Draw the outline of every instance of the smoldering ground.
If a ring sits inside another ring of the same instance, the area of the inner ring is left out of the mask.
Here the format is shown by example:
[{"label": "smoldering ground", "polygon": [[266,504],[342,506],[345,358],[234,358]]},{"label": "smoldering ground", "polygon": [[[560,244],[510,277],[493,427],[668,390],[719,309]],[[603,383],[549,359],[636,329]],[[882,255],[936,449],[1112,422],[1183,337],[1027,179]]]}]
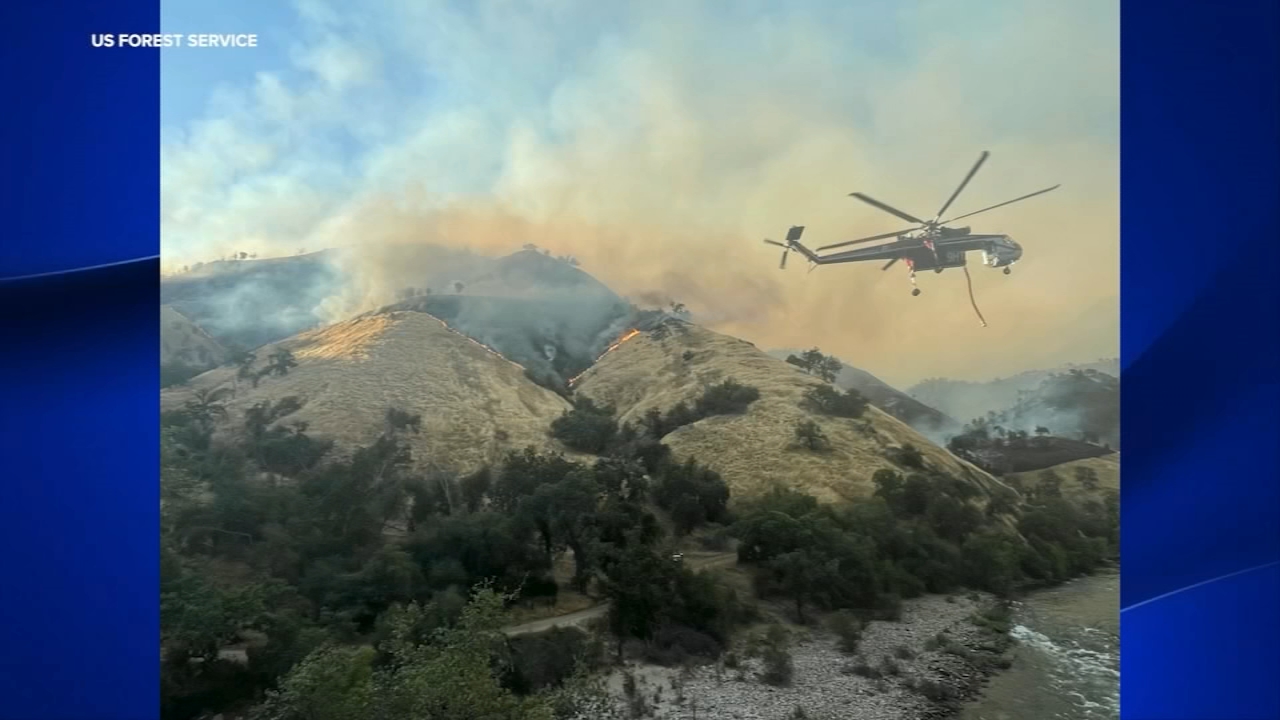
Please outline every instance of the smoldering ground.
[{"label": "smoldering ground", "polygon": [[[494,0],[457,11],[447,4],[386,1],[350,17],[315,2],[303,3],[295,67],[261,73],[251,85],[221,87],[207,117],[177,125],[164,151],[163,249],[171,264],[241,248],[265,254],[341,245],[354,251],[344,270],[353,283],[326,307],[335,315],[376,307],[410,284],[405,259],[419,243],[503,255],[530,243],[579,258],[583,268],[622,296],[670,298],[686,304],[699,322],[767,347],[819,346],[899,386],[927,376],[987,378],[1032,367],[1116,354],[1118,274],[1118,15],[1113,3],[1000,0],[984,3],[745,3],[725,6],[661,2],[623,8],[560,0],[520,6]],[[785,274],[777,270],[778,252],[759,241],[802,223],[811,247],[902,227],[898,220],[856,203],[846,194],[862,190],[921,217],[931,217],[984,148],[993,156],[955,206],[962,213],[1060,182],[1057,192],[973,219],[974,230],[1010,233],[1027,251],[1011,277],[973,268],[975,291],[990,327],[981,329],[969,305],[962,273],[921,276],[924,295],[912,299],[904,272],[863,265],[823,267],[809,274],[797,255]],[[337,137],[345,143],[342,162],[325,153]],[[433,93],[405,93],[430,79]]]}]

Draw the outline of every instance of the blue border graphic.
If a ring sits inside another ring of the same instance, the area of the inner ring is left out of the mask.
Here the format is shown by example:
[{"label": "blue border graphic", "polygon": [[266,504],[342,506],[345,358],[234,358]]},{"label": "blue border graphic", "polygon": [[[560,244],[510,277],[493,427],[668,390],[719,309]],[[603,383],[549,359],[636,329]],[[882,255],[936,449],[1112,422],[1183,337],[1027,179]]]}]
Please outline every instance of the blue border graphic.
[{"label": "blue border graphic", "polygon": [[1122,465],[1122,590],[1121,695],[1124,720],[1256,720],[1280,718],[1280,503],[1280,373],[1280,286],[1270,274],[1280,265],[1280,212],[1280,5],[1272,0],[1235,0],[1225,3],[1173,0],[1162,3],[1126,2],[1122,7],[1122,402],[1124,445]]},{"label": "blue border graphic", "polygon": [[6,495],[0,502],[0,544],[7,560],[0,604],[0,718],[19,720],[141,720],[158,717],[158,389],[159,57],[156,51],[92,49],[90,33],[157,33],[160,13],[157,0],[38,2],[17,0],[0,4],[0,69],[4,98],[0,121],[0,382],[0,475]]}]

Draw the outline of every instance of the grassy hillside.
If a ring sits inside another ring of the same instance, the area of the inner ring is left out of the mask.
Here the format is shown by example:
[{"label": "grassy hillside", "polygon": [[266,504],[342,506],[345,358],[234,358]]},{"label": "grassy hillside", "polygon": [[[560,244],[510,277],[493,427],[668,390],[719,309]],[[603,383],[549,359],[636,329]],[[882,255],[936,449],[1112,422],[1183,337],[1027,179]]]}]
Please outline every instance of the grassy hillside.
[{"label": "grassy hillside", "polygon": [[[621,422],[638,424],[651,409],[666,412],[680,403],[693,403],[708,386],[729,379],[758,389],[760,397],[744,414],[712,416],[676,430],[662,438],[678,457],[695,457],[726,477],[736,497],[759,496],[777,484],[803,491],[827,501],[864,497],[872,492],[871,476],[879,469],[903,469],[896,457],[898,449],[910,444],[920,451],[925,466],[989,489],[998,483],[991,476],[947,453],[901,421],[876,408],[870,406],[861,419],[828,417],[804,406],[806,391],[826,384],[744,341],[673,319],[636,335],[607,354],[575,382],[575,391],[600,404],[614,406]],[[818,452],[798,448],[794,428],[805,421],[816,423],[829,440],[829,450]]]},{"label": "grassy hillside", "polygon": [[[841,388],[856,390],[877,407],[936,440],[939,434],[959,429],[960,423],[938,410],[884,382],[869,372],[840,361],[841,366],[833,384]],[[789,356],[800,355],[804,350],[769,350],[769,356],[784,360]]]},{"label": "grassy hillside", "polygon": [[1114,453],[1103,457],[1083,459],[1064,463],[1033,472],[1013,473],[1005,477],[1009,482],[1026,488],[1033,487],[1046,471],[1053,473],[1062,479],[1062,491],[1069,497],[1087,497],[1103,491],[1118,491],[1120,487],[1120,453]]},{"label": "grassy hillside", "polygon": [[233,393],[225,402],[228,417],[218,425],[220,433],[239,433],[247,410],[259,403],[277,403],[286,398],[297,398],[302,407],[281,420],[286,423],[306,422],[310,435],[335,441],[339,451],[373,442],[390,407],[421,416],[421,430],[410,439],[416,461],[428,467],[466,472],[497,461],[508,451],[531,446],[546,450],[557,446],[547,433],[550,423],[570,406],[563,398],[529,381],[522,367],[445,326],[440,320],[419,311],[373,313],[260,348],[249,371],[255,374],[264,371],[273,353],[287,349],[298,364],[283,375],[266,374],[256,384],[233,367],[220,367],[194,378],[189,384],[162,392],[161,409],[177,409],[201,391],[229,390]]},{"label": "grassy hillside", "polygon": [[161,341],[160,360],[161,364],[178,362],[204,369],[214,366],[226,359],[226,350],[207,333],[185,316],[168,306],[161,306],[160,311],[160,331]]},{"label": "grassy hillside", "polygon": [[162,387],[186,380],[225,361],[229,352],[206,332],[188,318],[169,306],[160,306],[160,359]]}]

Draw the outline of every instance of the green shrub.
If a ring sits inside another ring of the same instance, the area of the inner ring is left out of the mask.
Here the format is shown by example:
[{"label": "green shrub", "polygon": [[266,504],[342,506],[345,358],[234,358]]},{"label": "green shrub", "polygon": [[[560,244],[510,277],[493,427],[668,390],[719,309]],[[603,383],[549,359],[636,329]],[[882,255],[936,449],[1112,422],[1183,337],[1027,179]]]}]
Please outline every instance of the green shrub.
[{"label": "green shrub", "polygon": [[841,610],[832,615],[830,622],[831,629],[836,634],[840,651],[846,654],[856,654],[863,630],[863,625],[861,621],[853,612],[846,610]]},{"label": "green shrub", "polygon": [[703,418],[717,415],[740,414],[746,411],[748,407],[760,397],[759,391],[754,387],[744,385],[732,379],[728,379],[722,382],[707,388],[695,404],[694,411],[699,418]]},{"label": "green shrub", "polygon": [[830,385],[823,384],[811,388],[805,395],[805,404],[811,409],[824,415],[854,419],[862,417],[868,405],[868,400],[858,392],[852,389],[847,390],[842,393]]},{"label": "green shrub", "polygon": [[794,676],[794,664],[789,648],[789,641],[786,630],[782,626],[774,625],[769,628],[765,641],[762,654],[762,659],[764,667],[762,678],[768,684],[778,686],[789,686]]},{"label": "green shrub", "polygon": [[575,628],[554,628],[546,632],[513,637],[509,641],[510,664],[503,680],[505,686],[520,694],[527,694],[562,685],[579,667],[594,668],[599,660],[590,656],[588,638],[584,632]]},{"label": "green shrub", "polygon": [[819,425],[810,419],[798,422],[794,429],[795,442],[801,447],[813,452],[821,452],[830,449],[830,441]]},{"label": "green shrub", "polygon": [[618,427],[612,407],[597,407],[589,398],[580,398],[575,404],[574,409],[563,414],[553,422],[551,428],[553,436],[572,449],[591,454],[602,454],[610,445],[618,433]]}]

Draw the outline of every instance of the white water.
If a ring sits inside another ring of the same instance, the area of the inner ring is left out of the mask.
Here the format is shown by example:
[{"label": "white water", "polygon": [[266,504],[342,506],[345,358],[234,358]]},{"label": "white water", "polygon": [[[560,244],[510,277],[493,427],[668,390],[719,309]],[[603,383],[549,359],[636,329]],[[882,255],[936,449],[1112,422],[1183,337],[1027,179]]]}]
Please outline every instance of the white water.
[{"label": "white water", "polygon": [[1015,607],[1015,623],[1010,635],[1017,641],[1011,669],[993,679],[981,698],[965,710],[963,720],[1118,720],[1119,712],[1118,573],[1110,572],[1085,578],[1031,596]]}]

